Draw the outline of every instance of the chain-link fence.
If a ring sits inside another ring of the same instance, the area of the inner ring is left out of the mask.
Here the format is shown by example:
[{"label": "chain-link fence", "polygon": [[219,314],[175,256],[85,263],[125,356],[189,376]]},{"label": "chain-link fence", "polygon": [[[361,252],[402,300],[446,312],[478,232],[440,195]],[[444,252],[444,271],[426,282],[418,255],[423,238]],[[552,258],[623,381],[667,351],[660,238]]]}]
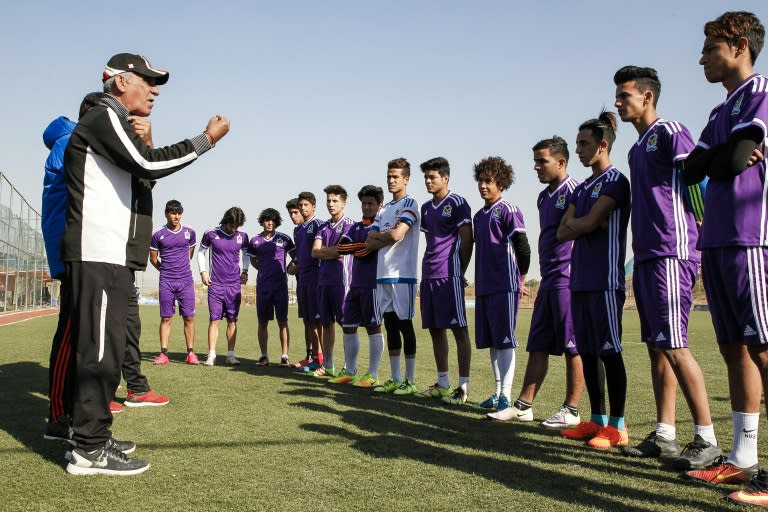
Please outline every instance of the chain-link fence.
[{"label": "chain-link fence", "polygon": [[0,172],[0,312],[14,311],[40,308],[55,303],[58,297],[58,283],[52,282],[49,271],[40,224],[40,215],[19,192],[2,172]]}]

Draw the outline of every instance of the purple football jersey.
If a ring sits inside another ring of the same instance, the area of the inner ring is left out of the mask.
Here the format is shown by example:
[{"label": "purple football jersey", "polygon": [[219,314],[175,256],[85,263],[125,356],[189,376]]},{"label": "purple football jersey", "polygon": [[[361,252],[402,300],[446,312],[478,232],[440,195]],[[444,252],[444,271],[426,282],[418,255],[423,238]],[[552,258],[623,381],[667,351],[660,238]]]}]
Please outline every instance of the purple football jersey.
[{"label": "purple football jersey", "polygon": [[[376,288],[377,255],[374,253],[364,257],[353,257],[351,275],[350,287]],[[373,223],[356,222],[342,238],[342,242],[365,242]]]},{"label": "purple football jersey", "polygon": [[307,274],[317,273],[319,266],[319,260],[311,257],[311,252],[315,237],[322,223],[318,218],[314,217],[312,219],[302,224],[297,225],[294,229],[294,241],[296,252],[296,261],[299,276]]},{"label": "purple football jersey", "polygon": [[196,245],[196,234],[193,229],[182,225],[176,232],[171,230],[165,225],[153,234],[150,245],[150,250],[157,251],[160,259],[160,280],[177,280],[192,279],[192,273],[190,263],[190,249]]},{"label": "purple football jersey", "polygon": [[213,283],[218,286],[240,287],[242,255],[247,249],[249,242],[248,234],[238,230],[229,235],[220,226],[207,230],[204,234],[200,243],[201,249],[210,248],[210,270],[209,275]]},{"label": "purple football jersey", "polygon": [[555,237],[562,218],[570,203],[571,196],[578,183],[574,178],[567,176],[553,191],[548,186],[538,195],[537,204],[539,214],[540,232],[538,243],[538,250],[541,279],[540,290],[549,290],[567,288],[569,284],[570,274],[570,264],[573,241],[559,242]]},{"label": "purple football jersey", "polygon": [[489,207],[484,207],[476,213],[473,220],[475,245],[475,269],[476,295],[485,295],[519,290],[521,276],[511,239],[516,232],[525,233],[523,214],[517,207],[507,202],[503,198],[499,200]]},{"label": "purple football jersey", "polygon": [[572,253],[570,287],[571,291],[589,291],[624,290],[625,286],[624,264],[626,255],[626,238],[631,206],[630,187],[628,179],[613,166],[609,167],[596,177],[592,176],[576,187],[570,201],[575,207],[575,218],[584,217],[603,194],[616,200],[616,206],[607,219],[607,228],[600,228],[575,240]]},{"label": "purple football jersey", "polygon": [[250,239],[247,254],[257,260],[256,268],[257,272],[257,287],[260,291],[284,288],[287,281],[286,264],[286,257],[294,248],[294,244],[291,238],[284,233],[276,232],[272,237],[267,238],[261,234],[255,236]]},{"label": "purple football jersey", "polygon": [[700,261],[700,255],[696,248],[698,233],[692,208],[684,199],[684,190],[686,186],[683,182],[680,170],[680,163],[695,146],[687,127],[679,123],[657,119],[629,150],[629,157],[632,203],[632,214],[631,219],[635,264],[662,257],[670,257],[683,260]]},{"label": "purple football jersey", "polygon": [[461,243],[459,228],[464,225],[472,223],[471,210],[464,198],[450,191],[437,205],[432,201],[425,202],[421,208],[421,223],[420,230],[425,233],[426,247],[422,262],[422,279],[457,277],[462,275],[459,250]]},{"label": "purple football jersey", "polygon": [[[320,260],[318,279],[318,285],[342,285],[349,286],[352,255],[345,255],[333,260]],[[334,224],[330,219],[322,224],[315,236],[315,240],[322,240],[322,247],[333,247],[337,245],[341,239],[348,231],[354,222],[348,217],[344,216]]]},{"label": "purple football jersey", "polygon": [[[732,180],[710,180],[705,195],[704,204],[706,215],[699,240],[699,249],[732,246],[755,247],[768,245],[768,183],[766,179],[766,162],[765,158],[745,170]],[[728,95],[727,99],[713,110],[697,145],[705,149],[727,142],[733,133],[751,127],[756,127],[762,131],[763,141],[767,135],[768,117],[768,77],[756,74],[748,78]],[[765,152],[765,142],[757,148]]]}]

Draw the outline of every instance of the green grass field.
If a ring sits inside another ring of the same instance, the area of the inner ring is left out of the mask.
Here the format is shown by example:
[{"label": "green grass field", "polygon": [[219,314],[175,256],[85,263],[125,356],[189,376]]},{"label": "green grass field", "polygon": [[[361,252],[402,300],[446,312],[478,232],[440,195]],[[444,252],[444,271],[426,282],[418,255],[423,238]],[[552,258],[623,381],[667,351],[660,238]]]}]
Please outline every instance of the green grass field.
[{"label": "green grass field", "polygon": [[[237,352],[243,364],[239,368],[184,366],[180,318],[174,322],[171,345],[172,365],[154,368],[150,363],[158,348],[158,308],[142,306],[144,369],[154,390],[172,397],[166,407],[129,409],[114,418],[114,437],[137,441],[136,456],[151,461],[152,469],[136,477],[76,477],[65,474],[64,445],[42,440],[47,414],[47,362],[56,316],[0,327],[0,444],[2,485],[0,489],[0,511],[143,511],[344,510],[348,511],[599,510],[737,510],[723,501],[727,490],[688,483],[653,460],[626,459],[617,452],[595,452],[537,425],[560,406],[564,392],[564,368],[562,359],[551,359],[550,372],[534,408],[535,424],[489,422],[471,407],[450,407],[415,397],[372,396],[367,390],[334,385],[278,367],[259,368],[254,365],[259,356],[254,309],[242,309]],[[629,380],[627,422],[633,444],[654,428],[655,417],[646,350],[640,340],[636,312],[626,310],[624,320],[625,359]],[[694,351],[706,375],[719,443],[730,450],[731,428],[727,383],[707,312],[693,312],[689,331]],[[487,350],[473,352],[470,401],[481,401],[493,390]],[[418,330],[417,385],[422,389],[436,380],[428,332]],[[692,424],[682,396],[678,393],[678,436],[683,444],[692,438]],[[302,330],[291,308],[292,360],[303,356]],[[204,354],[207,311],[198,311],[197,353]],[[518,394],[527,358],[523,347],[518,353],[513,396]],[[518,338],[526,340],[531,311],[520,313]],[[270,350],[273,360],[280,359],[275,329],[271,330]],[[362,336],[361,367],[367,366],[367,337]],[[340,329],[337,335],[336,365],[343,361]],[[451,379],[457,378],[454,350],[452,354]],[[386,355],[382,364],[382,377],[390,374]],[[582,412],[589,415],[586,394],[581,403]],[[222,329],[218,354],[225,353]]]}]

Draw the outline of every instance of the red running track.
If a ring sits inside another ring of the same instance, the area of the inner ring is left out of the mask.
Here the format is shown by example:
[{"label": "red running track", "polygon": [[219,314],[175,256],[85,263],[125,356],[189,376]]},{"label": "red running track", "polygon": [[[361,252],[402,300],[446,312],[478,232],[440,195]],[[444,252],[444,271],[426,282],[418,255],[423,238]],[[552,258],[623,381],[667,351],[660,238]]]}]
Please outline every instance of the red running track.
[{"label": "red running track", "polygon": [[59,308],[57,307],[50,307],[48,308],[25,311],[19,311],[4,313],[0,313],[0,326],[16,323],[34,318],[58,314]]}]

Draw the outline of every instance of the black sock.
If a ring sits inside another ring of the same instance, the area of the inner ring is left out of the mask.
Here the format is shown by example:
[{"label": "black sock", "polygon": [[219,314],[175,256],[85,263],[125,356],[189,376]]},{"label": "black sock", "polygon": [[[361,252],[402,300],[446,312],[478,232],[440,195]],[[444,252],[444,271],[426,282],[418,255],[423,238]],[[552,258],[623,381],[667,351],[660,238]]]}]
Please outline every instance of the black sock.
[{"label": "black sock", "polygon": [[169,354],[168,353],[168,349],[166,348],[161,348],[161,353],[165,355]]},{"label": "black sock", "polygon": [[564,406],[572,415],[577,416],[579,415],[578,408],[579,407],[573,407],[566,404],[563,404],[563,408]]},{"label": "black sock", "polygon": [[522,411],[528,410],[532,407],[532,403],[529,403],[520,399],[517,399],[514,403],[514,407]]}]

